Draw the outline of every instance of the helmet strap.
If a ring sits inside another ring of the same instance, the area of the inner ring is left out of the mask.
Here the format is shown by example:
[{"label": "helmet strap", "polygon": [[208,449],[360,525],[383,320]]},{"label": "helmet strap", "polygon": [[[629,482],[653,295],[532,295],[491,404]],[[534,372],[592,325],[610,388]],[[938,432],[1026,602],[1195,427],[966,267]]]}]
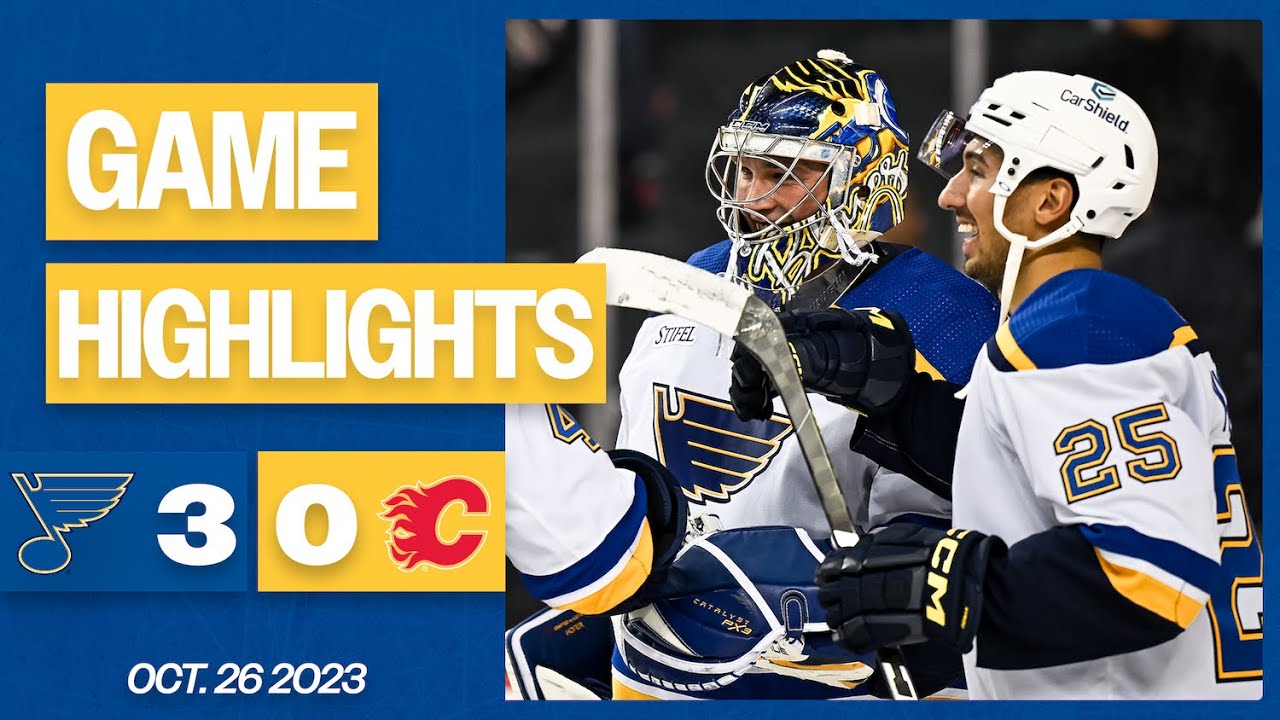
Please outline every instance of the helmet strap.
[{"label": "helmet strap", "polygon": [[1072,217],[1065,223],[1044,237],[1034,241],[1028,240],[1027,236],[1015,233],[1006,227],[1003,216],[1009,195],[995,194],[993,205],[993,218],[996,229],[1010,244],[1001,286],[1000,298],[1001,302],[1000,321],[1006,321],[1011,311],[1010,307],[1015,287],[1026,249],[1037,250],[1047,247],[1073,235],[1080,230],[1084,223],[1078,217]]},{"label": "helmet strap", "polygon": [[1000,295],[1001,304],[999,318],[1002,323],[1009,318],[1011,302],[1027,243],[1027,236],[1010,231],[1004,223],[1003,217],[1008,196],[1001,194],[995,194],[993,208],[993,218],[996,229],[1010,244],[1002,280]]}]

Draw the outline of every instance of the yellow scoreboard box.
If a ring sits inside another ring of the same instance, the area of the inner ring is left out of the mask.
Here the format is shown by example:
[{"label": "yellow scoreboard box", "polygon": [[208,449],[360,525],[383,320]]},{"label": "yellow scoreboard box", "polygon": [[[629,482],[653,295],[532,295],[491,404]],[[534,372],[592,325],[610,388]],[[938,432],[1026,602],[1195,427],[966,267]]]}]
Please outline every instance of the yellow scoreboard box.
[{"label": "yellow scoreboard box", "polygon": [[258,591],[504,591],[504,461],[502,452],[370,452],[260,452],[258,456]]}]

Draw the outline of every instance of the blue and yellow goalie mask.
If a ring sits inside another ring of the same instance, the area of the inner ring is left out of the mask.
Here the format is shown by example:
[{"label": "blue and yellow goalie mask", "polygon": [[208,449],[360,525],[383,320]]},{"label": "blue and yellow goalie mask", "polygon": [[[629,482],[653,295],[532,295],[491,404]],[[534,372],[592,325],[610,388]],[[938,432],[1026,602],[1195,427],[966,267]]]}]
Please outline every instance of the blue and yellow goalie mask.
[{"label": "blue and yellow goalie mask", "polygon": [[824,50],[815,58],[800,60],[748,85],[725,125],[718,130],[706,167],[707,186],[720,203],[716,215],[736,247],[730,269],[736,278],[777,302],[785,302],[805,279],[838,257],[859,263],[864,256],[863,246],[902,220],[907,187],[908,136],[897,121],[896,108],[885,84],[876,72],[858,65],[839,52]]}]

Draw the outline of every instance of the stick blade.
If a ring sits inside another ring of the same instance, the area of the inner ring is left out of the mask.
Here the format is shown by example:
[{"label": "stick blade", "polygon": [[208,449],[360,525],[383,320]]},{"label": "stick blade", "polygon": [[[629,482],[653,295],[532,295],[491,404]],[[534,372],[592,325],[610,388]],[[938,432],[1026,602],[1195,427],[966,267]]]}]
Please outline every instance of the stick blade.
[{"label": "stick blade", "polygon": [[582,256],[577,262],[605,264],[606,268],[606,304],[672,314],[699,323],[730,337],[734,336],[748,300],[753,296],[750,291],[722,277],[674,259],[645,252],[615,248],[597,248]]}]

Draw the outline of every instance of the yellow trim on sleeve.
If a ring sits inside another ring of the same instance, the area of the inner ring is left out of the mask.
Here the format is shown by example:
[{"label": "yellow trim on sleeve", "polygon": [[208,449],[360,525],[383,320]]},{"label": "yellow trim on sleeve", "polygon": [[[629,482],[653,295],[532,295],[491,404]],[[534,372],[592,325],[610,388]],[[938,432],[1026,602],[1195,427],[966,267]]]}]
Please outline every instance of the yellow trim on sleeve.
[{"label": "yellow trim on sleeve", "polygon": [[997,345],[1005,359],[1017,370],[1031,370],[1037,367],[1018,345],[1012,334],[1007,322],[998,327],[995,337]]},{"label": "yellow trim on sleeve", "polygon": [[1197,340],[1198,336],[1194,330],[1189,325],[1185,325],[1174,330],[1172,342],[1169,347],[1172,348],[1185,345],[1192,341]]},{"label": "yellow trim on sleeve", "polygon": [[634,594],[648,578],[653,563],[653,545],[650,527],[647,518],[642,523],[636,549],[618,575],[606,585],[588,596],[571,602],[555,609],[570,609],[583,614],[593,615],[607,612]]},{"label": "yellow trim on sleeve", "polygon": [[1102,569],[1115,589],[1130,601],[1186,629],[1192,622],[1205,604],[1188,596],[1152,577],[1138,571],[1110,563],[1095,547],[1095,553]]},{"label": "yellow trim on sleeve", "polygon": [[917,348],[915,360],[915,371],[925,373],[936,380],[946,380],[943,374],[933,366]]},{"label": "yellow trim on sleeve", "polygon": [[622,683],[616,677],[612,681],[612,700],[658,700],[661,698],[643,693]]}]

